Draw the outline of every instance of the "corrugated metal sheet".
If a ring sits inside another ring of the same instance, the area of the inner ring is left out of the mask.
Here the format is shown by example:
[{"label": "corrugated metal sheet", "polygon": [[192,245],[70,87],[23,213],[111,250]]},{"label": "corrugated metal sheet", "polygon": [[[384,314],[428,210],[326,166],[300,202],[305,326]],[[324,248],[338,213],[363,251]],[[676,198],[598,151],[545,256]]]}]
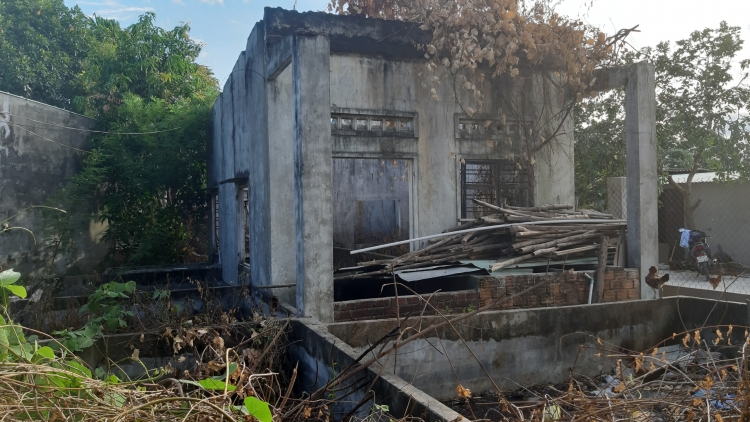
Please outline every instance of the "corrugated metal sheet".
[{"label": "corrugated metal sheet", "polygon": [[442,265],[430,267],[426,267],[413,270],[396,271],[395,274],[402,280],[406,282],[411,282],[423,280],[458,275],[467,275],[471,274],[482,275],[486,275],[490,273],[486,270],[470,264],[466,265]]}]

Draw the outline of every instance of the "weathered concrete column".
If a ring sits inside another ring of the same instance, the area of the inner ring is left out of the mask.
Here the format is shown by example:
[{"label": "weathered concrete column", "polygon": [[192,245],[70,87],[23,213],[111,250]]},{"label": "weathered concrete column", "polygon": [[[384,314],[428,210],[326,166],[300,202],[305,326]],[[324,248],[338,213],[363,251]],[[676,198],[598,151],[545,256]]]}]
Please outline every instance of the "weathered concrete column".
[{"label": "weathered concrete column", "polygon": [[[269,79],[267,84],[268,106],[269,158],[271,162],[268,166],[270,187],[270,249],[271,253],[270,284],[296,284],[296,258],[295,211],[293,206],[295,197],[294,170],[294,115],[292,79],[292,68],[286,65],[283,70],[277,72],[278,68],[273,68],[274,79]],[[275,288],[274,293],[281,301],[296,307],[296,287]],[[278,55],[291,57],[291,36],[288,50]]]},{"label": "weathered concrete column", "polygon": [[326,36],[294,36],[292,53],[292,74],[294,113],[294,201],[296,236],[296,304],[300,315],[314,317],[323,322],[333,322],[333,241],[332,218],[332,150],[330,130],[330,43]]},{"label": "weathered concrete column", "polygon": [[626,177],[611,177],[607,179],[607,212],[615,217],[619,219],[625,219],[627,215],[627,204]]},{"label": "weathered concrete column", "polygon": [[639,269],[641,282],[641,298],[650,297],[651,290],[645,283],[644,279],[649,267],[658,265],[658,215],[656,121],[655,81],[654,66],[649,63],[637,63],[629,67],[625,83],[625,106],[626,116],[625,121],[627,165],[627,216],[628,232],[627,236],[628,266]]}]

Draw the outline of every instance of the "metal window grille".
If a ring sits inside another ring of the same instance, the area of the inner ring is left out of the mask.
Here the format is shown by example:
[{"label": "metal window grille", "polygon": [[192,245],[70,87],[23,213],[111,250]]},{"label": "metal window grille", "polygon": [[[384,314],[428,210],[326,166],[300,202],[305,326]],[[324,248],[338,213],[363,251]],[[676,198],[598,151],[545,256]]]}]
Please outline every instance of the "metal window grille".
[{"label": "metal window grille", "polygon": [[243,237],[244,253],[243,260],[247,262],[251,261],[250,260],[249,233],[249,202],[248,204],[249,191],[247,187],[242,189],[242,201],[244,214],[243,216],[244,226]]},{"label": "metal window grille", "polygon": [[213,214],[214,222],[214,235],[216,250],[218,252],[220,247],[220,243],[219,232],[220,234],[219,225],[219,197],[218,193],[213,195],[213,206],[214,216]]},{"label": "metal window grille", "polygon": [[461,162],[461,218],[478,218],[492,213],[495,211],[474,203],[473,199],[477,199],[482,201],[501,206],[507,205],[514,206],[529,206],[529,181],[528,174],[517,169],[515,163],[508,161],[494,161],[477,160]]}]

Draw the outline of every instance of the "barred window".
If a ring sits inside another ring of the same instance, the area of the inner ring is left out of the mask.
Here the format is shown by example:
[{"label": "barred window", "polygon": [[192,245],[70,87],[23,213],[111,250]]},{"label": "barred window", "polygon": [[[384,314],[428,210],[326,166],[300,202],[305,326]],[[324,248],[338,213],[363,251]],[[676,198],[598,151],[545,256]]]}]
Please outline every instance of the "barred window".
[{"label": "barred window", "polygon": [[518,169],[514,162],[506,160],[466,160],[461,163],[461,218],[477,218],[494,213],[494,211],[474,203],[473,198],[492,204],[500,206],[530,206],[529,191],[529,178],[526,172]]}]

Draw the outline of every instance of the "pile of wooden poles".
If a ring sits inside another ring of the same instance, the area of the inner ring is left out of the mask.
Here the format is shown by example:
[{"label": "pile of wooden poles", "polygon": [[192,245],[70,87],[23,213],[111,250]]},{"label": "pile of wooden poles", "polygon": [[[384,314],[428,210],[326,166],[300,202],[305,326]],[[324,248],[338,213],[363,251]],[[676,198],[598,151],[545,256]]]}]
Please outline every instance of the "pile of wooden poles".
[{"label": "pile of wooden poles", "polygon": [[[603,241],[614,244],[609,238],[618,237],[626,225],[625,221],[615,219],[612,215],[589,210],[572,211],[573,205],[552,205],[536,207],[501,207],[477,200],[473,201],[492,213],[476,219],[463,219],[458,226],[444,231],[442,233],[463,232],[432,240],[431,244],[421,249],[390,259],[361,262],[362,266],[381,265],[385,267],[373,271],[336,277],[342,279],[358,278],[448,263],[460,260],[498,260],[490,267],[493,271],[536,258],[547,263],[552,259],[563,260],[571,258],[596,257]],[[515,223],[511,226],[492,229],[488,227]],[[464,232],[471,229],[481,229],[476,231]],[[593,220],[590,222],[583,222],[579,220]],[[563,220],[572,220],[569,224]],[[527,225],[518,223],[533,223]]]}]

